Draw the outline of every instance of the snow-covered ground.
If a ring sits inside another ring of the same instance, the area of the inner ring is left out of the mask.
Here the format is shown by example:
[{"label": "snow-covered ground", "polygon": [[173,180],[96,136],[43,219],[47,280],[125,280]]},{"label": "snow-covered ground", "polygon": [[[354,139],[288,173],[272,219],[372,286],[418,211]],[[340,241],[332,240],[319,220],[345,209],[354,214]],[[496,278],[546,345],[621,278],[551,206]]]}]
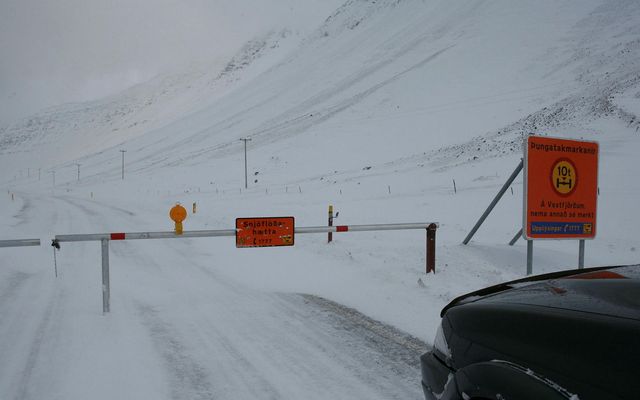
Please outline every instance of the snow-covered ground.
[{"label": "snow-covered ground", "polygon": [[[9,399],[152,398],[319,398],[421,398],[417,350],[410,351],[331,311],[321,299],[338,303],[430,343],[439,321],[439,309],[459,294],[525,275],[526,247],[522,240],[512,247],[507,244],[522,225],[522,179],[520,175],[468,247],[460,243],[521,159],[523,137],[529,133],[599,141],[600,145],[598,237],[586,245],[586,265],[639,263],[638,225],[640,130],[640,4],[636,1],[572,0],[563,2],[348,0],[308,34],[282,25],[244,45],[225,68],[164,76],[105,99],[55,107],[0,129],[0,239],[42,238],[41,248],[0,249],[0,397]],[[172,230],[167,211],[177,202],[199,209],[184,222],[185,230],[234,228],[236,217],[295,216],[297,226],[325,226],[330,203],[340,213],[336,224],[438,222],[436,274],[425,275],[425,231],[401,231],[337,233],[329,245],[325,235],[297,235],[295,247],[236,250],[233,238],[214,238],[113,242],[110,247],[112,313],[102,316],[99,243],[64,243],[56,255],[58,278],[54,276],[53,249],[47,245],[55,234]],[[534,272],[543,273],[577,266],[578,241],[535,242]],[[252,138],[248,145],[249,189],[244,189],[244,149],[240,138]],[[125,180],[121,179],[121,149],[125,149]]]}]

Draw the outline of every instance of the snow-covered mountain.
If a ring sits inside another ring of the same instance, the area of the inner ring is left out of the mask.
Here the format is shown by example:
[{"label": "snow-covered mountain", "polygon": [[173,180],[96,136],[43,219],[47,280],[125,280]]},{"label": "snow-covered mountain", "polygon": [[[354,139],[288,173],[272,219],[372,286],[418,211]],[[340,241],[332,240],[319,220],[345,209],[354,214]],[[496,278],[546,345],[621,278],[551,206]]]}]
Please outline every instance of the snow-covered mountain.
[{"label": "snow-covered mountain", "polygon": [[[332,203],[340,214],[338,223],[438,222],[437,274],[424,276],[424,233],[416,231],[336,234],[331,246],[319,235],[298,236],[294,248],[239,250],[227,239],[112,244],[113,320],[95,320],[92,314],[100,309],[99,254],[94,244],[64,244],[57,260],[63,279],[52,279],[51,250],[5,250],[0,282],[18,282],[14,286],[40,292],[31,300],[25,292],[0,305],[0,313],[16,323],[24,309],[36,315],[55,315],[42,324],[62,334],[38,341],[41,353],[91,382],[74,387],[72,375],[47,372],[47,363],[2,346],[0,360],[0,392],[11,398],[41,397],[52,384],[60,398],[79,398],[99,386],[109,398],[108,379],[122,379],[125,390],[161,398],[254,397],[251,385],[278,398],[393,398],[393,381],[374,384],[365,378],[372,371],[343,376],[332,365],[341,355],[321,355],[323,336],[302,328],[304,319],[286,299],[260,296],[275,293],[315,294],[348,306],[429,342],[439,320],[438,310],[458,294],[525,274],[525,245],[506,245],[522,224],[522,178],[518,179],[468,247],[459,244],[521,159],[523,138],[529,134],[598,140],[600,147],[598,238],[586,244],[588,265],[638,263],[637,205],[640,195],[637,156],[640,152],[640,3],[635,0],[580,0],[548,1],[348,0],[305,32],[283,24],[239,47],[223,67],[194,68],[179,74],[165,75],[112,96],[86,103],[59,105],[0,129],[0,224],[7,227],[2,238],[39,237],[48,241],[54,234],[171,230],[167,210],[176,202],[197,203],[199,210],[185,221],[185,229],[232,229],[236,217],[294,215],[298,226],[326,225],[327,206]],[[535,273],[576,266],[578,243],[571,241],[536,241]],[[107,360],[103,378],[83,371],[92,360],[65,358],[59,347],[83,352],[102,339],[109,345],[93,355]],[[281,338],[299,328],[315,344],[306,349],[304,339],[292,339],[291,351],[277,353],[287,342]],[[16,348],[28,349],[42,330],[33,322]],[[326,371],[313,375],[299,357],[320,359]],[[228,336],[220,348],[206,334],[217,329]],[[206,353],[214,353],[237,374],[224,373]],[[248,141],[248,185],[245,190],[243,137]],[[306,393],[306,387],[327,387],[324,380],[334,382],[327,393]],[[397,398],[418,397],[421,385],[416,384]],[[152,385],[163,374],[172,376],[160,390]],[[20,337],[18,330],[4,325],[0,334]],[[132,327],[133,337],[118,343],[127,327]],[[30,369],[28,381],[20,379],[23,363]],[[258,331],[266,338],[255,341],[248,331]],[[277,352],[252,358],[261,348]],[[360,383],[381,389],[373,393],[359,387]],[[0,296],[14,289],[1,283]],[[254,372],[273,368],[272,375]]]},{"label": "snow-covered mountain", "polygon": [[[349,1],[332,13],[314,33],[302,39],[285,29],[248,42],[222,71],[195,72],[161,78],[101,101],[57,107],[1,129],[2,154],[39,151],[38,168],[49,168],[90,156],[115,146],[143,146],[140,156],[163,159],[165,165],[180,163],[183,158],[205,162],[216,155],[240,151],[237,138],[252,135],[254,148],[309,137],[313,132],[324,137],[309,157],[324,159],[331,148],[365,163],[386,162],[450,146],[467,160],[488,153],[520,152],[519,140],[526,133],[552,133],[570,126],[584,127],[597,118],[614,116],[637,129],[638,125],[632,100],[638,90],[638,44],[637,7],[633,1],[520,4],[470,2],[453,6],[441,1]],[[150,141],[163,143],[160,149],[146,143]],[[46,157],[52,147],[56,157]],[[5,163],[2,170],[11,171]]]}]

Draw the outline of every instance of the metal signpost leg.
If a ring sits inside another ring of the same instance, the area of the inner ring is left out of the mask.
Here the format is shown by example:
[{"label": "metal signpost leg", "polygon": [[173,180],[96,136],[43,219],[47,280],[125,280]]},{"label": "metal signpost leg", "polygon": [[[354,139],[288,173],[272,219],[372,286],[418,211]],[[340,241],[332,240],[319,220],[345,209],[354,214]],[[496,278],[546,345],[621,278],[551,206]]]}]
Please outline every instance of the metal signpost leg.
[{"label": "metal signpost leg", "polygon": [[493,209],[523,168],[523,160],[521,160],[519,164],[505,183],[499,192],[495,197],[491,203],[464,240],[463,244],[467,245],[476,232]]},{"label": "metal signpost leg", "polygon": [[509,243],[509,246],[513,246],[518,240],[522,235],[523,231],[522,227],[518,232],[512,239]]},{"label": "metal signpost leg", "polygon": [[527,243],[527,275],[531,275],[533,272],[533,240],[528,240]]},{"label": "metal signpost leg", "polygon": [[584,260],[585,244],[585,240],[579,240],[579,258],[578,267],[579,269],[583,269],[584,267]]},{"label": "metal signpost leg", "polygon": [[110,289],[109,266],[109,239],[101,239],[102,267],[102,280],[103,302],[103,313],[107,313],[110,312]]}]

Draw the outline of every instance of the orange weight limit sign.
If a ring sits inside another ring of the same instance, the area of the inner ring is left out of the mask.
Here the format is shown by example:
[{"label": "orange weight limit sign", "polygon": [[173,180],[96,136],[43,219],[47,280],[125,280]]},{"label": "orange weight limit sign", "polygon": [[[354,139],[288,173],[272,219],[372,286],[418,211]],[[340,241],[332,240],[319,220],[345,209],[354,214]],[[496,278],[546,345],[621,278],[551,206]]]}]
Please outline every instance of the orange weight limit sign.
[{"label": "orange weight limit sign", "polygon": [[523,232],[526,239],[594,239],[596,232],[599,146],[597,142],[556,138],[540,136],[529,136],[525,144],[525,184]]},{"label": "orange weight limit sign", "polygon": [[182,222],[186,219],[187,215],[186,209],[179,204],[177,204],[173,207],[172,207],[169,213],[170,218],[175,222],[175,233],[179,235],[183,233],[183,227]]}]

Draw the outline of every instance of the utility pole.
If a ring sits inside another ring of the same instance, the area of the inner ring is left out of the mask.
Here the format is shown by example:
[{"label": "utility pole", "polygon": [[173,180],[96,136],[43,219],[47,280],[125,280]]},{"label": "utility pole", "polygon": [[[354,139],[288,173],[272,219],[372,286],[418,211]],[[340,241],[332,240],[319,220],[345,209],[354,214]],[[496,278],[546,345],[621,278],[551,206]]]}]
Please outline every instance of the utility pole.
[{"label": "utility pole", "polygon": [[250,138],[241,138],[240,140],[244,142],[244,156],[245,176],[245,189],[249,188],[248,187],[247,170],[247,142],[253,140]]},{"label": "utility pole", "polygon": [[80,181],[80,168],[81,164],[77,163],[76,162],[77,170],[77,181]]},{"label": "utility pole", "polygon": [[125,158],[125,154],[126,150],[119,150],[122,154],[122,180],[124,180],[124,174]]}]

